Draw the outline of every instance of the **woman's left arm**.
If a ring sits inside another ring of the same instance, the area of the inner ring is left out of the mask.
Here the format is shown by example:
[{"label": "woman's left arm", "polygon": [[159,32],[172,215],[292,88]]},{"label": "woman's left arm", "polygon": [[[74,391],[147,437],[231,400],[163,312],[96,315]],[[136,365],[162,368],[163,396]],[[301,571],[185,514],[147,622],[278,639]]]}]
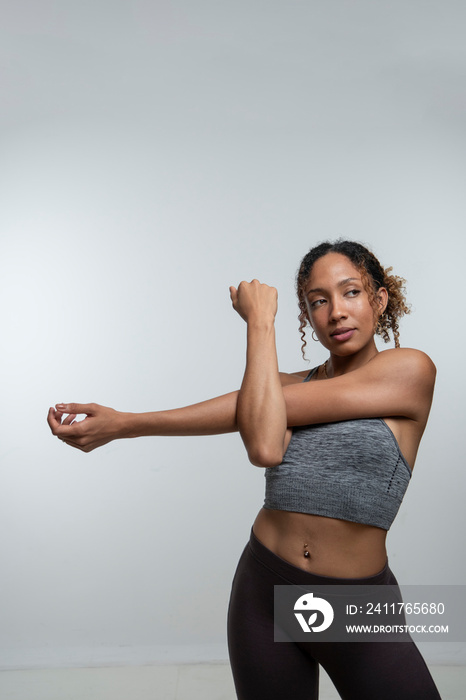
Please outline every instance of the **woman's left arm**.
[{"label": "woman's left arm", "polygon": [[283,391],[286,405],[288,426],[295,426],[373,417],[405,417],[425,426],[431,406],[436,373],[435,365],[425,353],[412,349],[390,349],[378,353],[373,359],[362,367],[341,376],[317,382],[301,383],[283,387]]},{"label": "woman's left arm", "polygon": [[280,463],[284,454],[287,431],[287,411],[278,365],[275,341],[275,331],[274,322],[277,309],[277,290],[254,279],[251,283],[241,282],[238,288],[230,287],[230,291],[233,307],[247,323],[247,349],[246,366],[243,381],[238,395],[237,408],[237,426],[252,464],[263,467],[274,466]]}]

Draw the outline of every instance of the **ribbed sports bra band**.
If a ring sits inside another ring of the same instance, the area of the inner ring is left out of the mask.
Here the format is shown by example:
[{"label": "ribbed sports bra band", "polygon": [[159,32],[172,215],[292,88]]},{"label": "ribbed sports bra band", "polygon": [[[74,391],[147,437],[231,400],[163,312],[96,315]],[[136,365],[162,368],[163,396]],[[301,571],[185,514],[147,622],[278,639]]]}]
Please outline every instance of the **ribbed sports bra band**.
[{"label": "ribbed sports bra band", "polygon": [[[266,487],[264,508],[320,515],[379,527],[388,531],[397,513],[411,478],[411,471],[390,428],[382,418],[368,418],[295,427],[288,448],[280,465],[265,469]],[[304,380],[308,382],[319,368],[313,368]]]}]

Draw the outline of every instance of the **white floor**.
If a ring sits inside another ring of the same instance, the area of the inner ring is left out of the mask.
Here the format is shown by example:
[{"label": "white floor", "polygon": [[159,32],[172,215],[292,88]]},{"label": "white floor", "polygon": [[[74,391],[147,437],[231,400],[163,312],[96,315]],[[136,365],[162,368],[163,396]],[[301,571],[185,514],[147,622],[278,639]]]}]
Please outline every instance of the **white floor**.
[{"label": "white floor", "polygon": [[[15,671],[0,671],[0,700],[236,700],[229,664],[197,664],[191,665],[72,669]],[[464,700],[466,696],[466,667],[456,666],[432,666],[431,671],[443,700]],[[320,700],[340,700],[325,672],[321,669]]]}]

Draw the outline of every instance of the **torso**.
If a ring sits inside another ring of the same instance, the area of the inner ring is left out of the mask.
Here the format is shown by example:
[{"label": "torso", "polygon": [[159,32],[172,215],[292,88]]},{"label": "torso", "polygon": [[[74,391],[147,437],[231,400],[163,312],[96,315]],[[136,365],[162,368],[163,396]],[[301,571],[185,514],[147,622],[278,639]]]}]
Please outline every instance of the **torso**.
[{"label": "torso", "polygon": [[[385,546],[386,532],[380,528],[322,516],[284,511],[272,510],[263,508],[259,511],[253,526],[254,534],[268,549],[295,566],[316,574],[346,578],[354,578],[370,576],[379,572],[386,565],[387,557]],[[310,556],[304,557],[304,544]]]},{"label": "torso", "polygon": [[[383,569],[387,561],[387,555],[385,543],[387,531],[376,527],[323,516],[261,508],[253,525],[254,534],[264,545],[278,556],[299,568],[320,575],[347,578],[360,578],[374,575]],[[400,417],[384,419],[396,438],[402,452],[411,468],[413,467],[418,447],[424,426],[420,425],[409,419]],[[293,379],[291,374],[289,381],[302,381],[303,373]],[[304,556],[305,548],[309,553],[309,557]],[[288,441],[292,437],[289,430]]]}]

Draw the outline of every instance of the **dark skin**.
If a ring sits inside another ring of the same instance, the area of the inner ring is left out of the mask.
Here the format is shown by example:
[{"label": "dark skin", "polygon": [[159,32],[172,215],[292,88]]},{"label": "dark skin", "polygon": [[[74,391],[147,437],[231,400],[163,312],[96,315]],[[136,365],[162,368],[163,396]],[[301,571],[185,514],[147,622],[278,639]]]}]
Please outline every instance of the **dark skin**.
[{"label": "dark skin", "polygon": [[[95,404],[60,404],[49,410],[48,421],[54,435],[75,448],[88,452],[115,439],[145,435],[200,435],[224,433],[239,430],[251,462],[260,467],[271,467],[280,464],[290,440],[293,426],[370,417],[382,417],[394,434],[407,461],[412,468],[429,413],[435,379],[435,366],[423,352],[410,349],[378,351],[373,339],[376,316],[385,309],[388,294],[384,288],[377,291],[377,309],[372,306],[357,269],[343,254],[329,253],[315,262],[306,286],[306,299],[309,321],[321,343],[330,353],[325,373],[322,368],[309,383],[302,383],[308,371],[289,374],[279,373],[276,355],[274,321],[277,308],[277,290],[255,280],[230,288],[233,306],[248,325],[248,344],[246,368],[241,390],[184,408],[140,414],[123,413]],[[261,509],[252,528],[258,539],[279,556],[296,566],[317,574],[346,578],[366,577],[378,573],[386,564],[385,531],[377,527],[315,515]],[[86,415],[84,422],[74,422],[77,413]],[[310,556],[304,558],[305,544]]]},{"label": "dark skin", "polygon": [[[358,271],[344,255],[330,252],[315,262],[305,288],[308,319],[318,338],[330,354],[326,369],[315,375],[315,384],[309,383],[307,395],[302,381],[304,373],[288,376],[284,394],[287,422],[284,434],[284,450],[292,437],[289,426],[366,417],[382,417],[393,432],[405,457],[412,468],[429,413],[436,370],[427,356],[414,350],[390,350],[379,353],[374,341],[374,311]],[[373,575],[383,568],[387,560],[385,543],[387,531],[377,527],[316,515],[261,509],[252,528],[259,540],[279,556],[307,571],[328,576],[357,578]],[[265,327],[268,317],[266,301],[252,305],[240,307],[261,339],[257,346],[258,369],[249,386],[249,404],[254,402],[258,387],[274,370],[273,359],[268,368],[264,362]],[[262,410],[249,412],[245,419],[249,451],[253,454],[259,449]],[[377,293],[378,314],[384,311],[388,298],[386,290],[381,288]],[[281,432],[275,428],[277,455],[269,464],[280,463],[283,453],[280,447]],[[279,395],[276,402],[279,412],[281,405]],[[346,333],[337,334],[340,329],[348,329]]]}]

